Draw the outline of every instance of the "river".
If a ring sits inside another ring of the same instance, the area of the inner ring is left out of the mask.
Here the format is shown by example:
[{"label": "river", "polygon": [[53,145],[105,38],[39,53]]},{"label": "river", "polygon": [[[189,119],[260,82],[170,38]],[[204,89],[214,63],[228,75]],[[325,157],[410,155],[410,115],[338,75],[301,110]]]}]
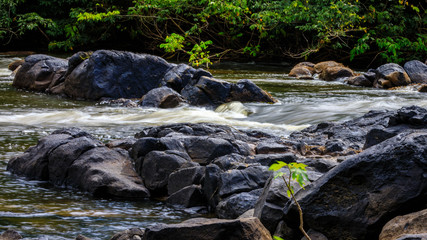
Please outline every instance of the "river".
[{"label": "river", "polygon": [[154,200],[146,201],[126,201],[95,199],[84,193],[62,188],[55,188],[44,182],[30,181],[12,175],[6,171],[7,162],[11,157],[21,153],[31,146],[36,144],[39,138],[47,135],[58,128],[75,126],[83,129],[105,142],[114,139],[131,137],[143,127],[160,125],[169,123],[196,122],[209,122],[229,125],[241,129],[258,129],[283,136],[313,124],[325,121],[342,121],[352,119],[374,109],[396,109],[403,106],[416,105],[427,108],[427,94],[410,91],[391,91],[349,86],[341,82],[327,82],[319,80],[298,80],[288,77],[289,67],[274,65],[228,63],[215,66],[210,70],[216,78],[232,82],[241,79],[250,79],[262,88],[270,92],[279,102],[275,104],[248,103],[243,105],[252,113],[247,116],[238,112],[217,112],[201,108],[185,106],[170,110],[131,108],[107,105],[102,103],[70,100],[55,96],[18,90],[12,87],[13,80],[7,67],[9,63],[19,58],[0,55],[0,233],[10,228],[16,229],[27,239],[74,239],[79,233],[94,239],[108,239],[115,233],[133,227],[143,228],[157,222],[172,223],[180,222],[191,217],[200,215],[191,209],[187,210],[175,208]]}]

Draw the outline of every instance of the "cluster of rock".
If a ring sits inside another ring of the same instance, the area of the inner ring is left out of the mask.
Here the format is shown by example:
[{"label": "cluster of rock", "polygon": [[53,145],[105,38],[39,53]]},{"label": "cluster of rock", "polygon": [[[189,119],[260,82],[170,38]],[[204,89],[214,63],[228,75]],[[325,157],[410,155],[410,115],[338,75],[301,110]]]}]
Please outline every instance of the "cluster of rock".
[{"label": "cluster of rock", "polygon": [[113,99],[126,98],[124,99],[142,98],[140,102],[141,106],[170,108],[175,107],[184,102],[192,105],[209,107],[232,101],[249,102],[265,102],[272,103],[276,100],[249,80],[241,80],[236,83],[231,83],[213,78],[210,73],[202,69],[195,69],[185,64],[172,64],[159,57],[146,54],[139,54],[127,52],[104,50],[99,50],[94,52],[80,52],[75,54],[68,59],[63,59],[41,54],[31,55],[27,57],[22,61],[11,64],[9,68],[16,71],[13,86],[17,88],[63,95],[76,99],[97,100],[108,98]]},{"label": "cluster of rock", "polygon": [[[310,182],[301,192],[295,185],[296,196],[304,212],[305,225],[311,234],[322,234],[329,239],[377,239],[383,226],[394,217],[419,211],[417,218],[425,222],[427,205],[427,110],[419,107],[406,107],[395,111],[371,111],[362,117],[342,123],[321,123],[292,134],[287,138],[281,138],[257,131],[237,130],[227,126],[212,124],[176,124],[146,128],[132,138],[113,141],[105,145],[79,129],[63,129],[41,139],[37,145],[28,149],[25,153],[10,160],[7,169],[16,174],[32,179],[48,181],[57,186],[74,187],[102,197],[137,198],[166,197],[168,203],[185,207],[206,207],[222,220],[192,220],[176,225],[158,225],[145,229],[142,239],[180,239],[186,239],[190,236],[197,239],[271,239],[264,227],[272,234],[289,239],[301,239],[296,207],[288,197],[280,178],[274,179],[268,167],[277,161],[306,163]],[[411,227],[406,226],[399,230],[402,234],[426,234],[426,229],[408,232]],[[243,229],[234,231],[237,236],[230,233],[230,229]],[[242,215],[246,217],[235,220],[223,220],[237,218]],[[385,230],[384,236],[389,236],[389,230]]]},{"label": "cluster of rock", "polygon": [[320,62],[316,64],[308,62],[302,62],[294,66],[294,68],[290,71],[289,76],[299,79],[314,79],[314,77],[317,73],[320,79],[327,81],[334,81],[339,80],[344,81],[350,85],[388,89],[398,87],[413,85],[413,88],[421,92],[427,92],[427,65],[417,60],[413,60],[404,64],[403,67],[394,63],[385,64],[375,69],[370,69],[366,72],[361,74],[355,73],[354,71],[340,63],[333,61]]}]

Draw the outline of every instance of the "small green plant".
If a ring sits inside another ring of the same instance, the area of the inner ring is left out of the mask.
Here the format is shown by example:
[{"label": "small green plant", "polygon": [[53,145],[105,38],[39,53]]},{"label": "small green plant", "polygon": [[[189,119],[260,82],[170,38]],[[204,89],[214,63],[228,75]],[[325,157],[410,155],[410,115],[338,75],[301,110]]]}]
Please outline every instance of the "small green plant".
[{"label": "small green plant", "polygon": [[[269,169],[275,172],[274,178],[282,178],[285,184],[287,190],[287,194],[295,203],[297,207],[299,214],[300,222],[299,229],[308,240],[312,240],[305,231],[303,227],[303,215],[302,210],[299,204],[294,195],[295,191],[291,183],[292,180],[297,182],[303,190],[305,183],[309,181],[308,178],[306,169],[307,165],[300,163],[293,162],[289,164],[281,161],[277,161],[277,163],[272,164]],[[285,167],[290,173],[279,171],[279,170]],[[284,240],[277,236],[273,236],[275,240]]]}]

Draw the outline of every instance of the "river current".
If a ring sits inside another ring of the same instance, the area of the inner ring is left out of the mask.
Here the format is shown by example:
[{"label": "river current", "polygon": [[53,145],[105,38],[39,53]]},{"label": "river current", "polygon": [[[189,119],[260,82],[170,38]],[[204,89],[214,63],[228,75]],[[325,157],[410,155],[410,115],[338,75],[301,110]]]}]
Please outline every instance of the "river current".
[{"label": "river current", "polygon": [[114,139],[131,137],[144,127],[171,123],[196,122],[209,122],[228,125],[241,129],[258,129],[282,136],[286,136],[293,131],[300,130],[312,124],[327,121],[345,121],[361,116],[370,110],[393,109],[411,105],[427,107],[427,94],[406,90],[382,90],[349,86],[342,82],[327,82],[319,80],[297,80],[286,75],[291,68],[278,65],[245,64],[229,63],[215,66],[210,70],[216,78],[232,82],[242,79],[250,79],[258,85],[272,94],[279,102],[275,104],[247,103],[243,105],[250,115],[243,114],[239,111],[214,111],[202,108],[185,106],[169,110],[130,108],[110,105],[100,102],[76,101],[55,96],[18,90],[12,87],[11,73],[7,68],[8,64],[20,58],[0,55],[0,233],[10,228],[17,230],[27,239],[74,239],[79,233],[93,239],[108,239],[115,233],[133,227],[143,228],[158,222],[167,223],[176,223],[195,216],[201,216],[191,209],[185,210],[166,205],[158,201],[123,201],[103,199],[95,199],[88,195],[71,189],[55,188],[44,182],[30,181],[14,176],[5,170],[10,158],[23,152],[30,146],[35,145],[38,139],[49,134],[54,130],[65,127],[80,127],[105,142]]}]

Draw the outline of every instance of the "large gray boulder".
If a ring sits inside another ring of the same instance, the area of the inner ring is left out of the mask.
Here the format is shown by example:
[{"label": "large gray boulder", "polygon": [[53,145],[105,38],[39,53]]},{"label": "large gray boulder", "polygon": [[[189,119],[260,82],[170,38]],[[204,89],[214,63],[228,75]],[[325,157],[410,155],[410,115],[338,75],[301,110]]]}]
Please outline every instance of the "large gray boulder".
[{"label": "large gray boulder", "polygon": [[190,239],[205,240],[252,240],[270,240],[272,239],[270,234],[262,225],[257,218],[248,218],[233,220],[227,220],[211,218],[210,219],[204,218],[195,218],[183,222],[179,224],[156,224],[145,229],[144,240],[156,240],[160,239],[165,240],[186,240]]},{"label": "large gray boulder", "polygon": [[412,83],[427,83],[427,65],[417,60],[413,60],[408,62],[407,61],[404,65],[404,68],[410,78]]},{"label": "large gray boulder", "polygon": [[110,149],[87,133],[75,128],[58,130],[40,140],[36,146],[31,147],[23,154],[13,158],[8,163],[7,170],[32,180],[39,180],[48,181],[56,186],[73,187],[90,193],[95,196],[106,197],[137,198],[146,198],[150,196],[148,191],[143,184],[142,180],[135,171],[131,160],[127,151],[119,148]]},{"label": "large gray boulder", "polygon": [[389,63],[382,65],[375,70],[376,76],[374,83],[373,82],[374,87],[383,88],[388,88],[400,86],[405,86],[411,83],[411,80],[404,68],[397,64],[393,63]]}]

